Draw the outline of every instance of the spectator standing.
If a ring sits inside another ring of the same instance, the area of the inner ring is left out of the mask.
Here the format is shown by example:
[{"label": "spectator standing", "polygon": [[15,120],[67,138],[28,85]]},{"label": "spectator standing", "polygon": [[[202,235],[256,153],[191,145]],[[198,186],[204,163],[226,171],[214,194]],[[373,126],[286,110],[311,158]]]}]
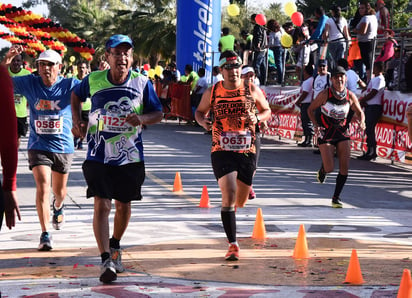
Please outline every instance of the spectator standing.
[{"label": "spectator standing", "polygon": [[316,74],[313,84],[313,100],[317,97],[320,92],[329,87],[330,87],[330,77],[331,75],[329,71],[328,73],[328,65],[326,60],[322,59],[318,62],[317,76]]},{"label": "spectator standing", "polygon": [[304,25],[299,27],[294,30],[293,39],[294,45],[293,50],[297,53],[296,74],[299,80],[303,80],[303,74],[302,72],[305,66],[309,64],[310,60],[310,56],[311,50],[310,45],[308,42],[309,35],[308,34],[308,28]]},{"label": "spectator standing", "polygon": [[[335,188],[332,200],[332,208],[342,208],[340,195],[348,177],[350,154],[350,137],[347,123],[348,119],[349,111],[352,110],[356,113],[360,121],[360,128],[365,130],[365,117],[356,97],[352,92],[347,90],[346,85],[346,70],[339,66],[334,71],[331,79],[332,83],[331,87],[321,92],[314,100],[308,109],[309,118],[312,120],[315,128],[315,134],[318,138],[319,149],[321,153],[322,161],[321,167],[317,173],[317,181],[323,184],[326,178],[326,174],[332,172],[334,168],[334,156],[336,151],[339,162],[339,171],[336,180]],[[321,113],[319,118],[315,116],[315,111],[320,108]]]},{"label": "spectator standing", "polygon": [[219,66],[214,66],[212,70],[212,85],[216,84],[218,82],[223,80],[223,77],[221,73],[220,68]]},{"label": "spectator standing", "polygon": [[358,95],[359,91],[358,92],[358,87],[363,90],[366,88],[366,84],[361,80],[359,76],[353,69],[349,69],[349,66],[347,60],[342,58],[337,61],[337,66],[341,66],[342,67],[346,70],[347,82],[347,89],[351,91],[356,95]]},{"label": "spectator standing", "polygon": [[358,42],[363,63],[366,69],[366,81],[369,82],[371,75],[371,71],[374,52],[375,41],[377,34],[377,21],[374,10],[371,8],[370,3],[366,0],[362,0],[359,5],[359,12],[362,17],[358,24],[354,30],[355,33],[357,33]]},{"label": "spectator standing", "polygon": [[203,94],[205,92],[209,85],[207,79],[205,75],[205,68],[199,68],[198,73],[199,79],[197,80],[196,85],[192,93],[191,98],[191,103],[192,107],[193,115],[199,104]]},{"label": "spectator standing", "polygon": [[335,67],[338,60],[346,56],[347,44],[351,37],[350,36],[346,19],[341,15],[341,7],[334,5],[331,10],[332,16],[326,20],[325,28],[323,34],[323,39],[328,45],[328,51],[332,58],[332,60],[330,64],[333,69]]},{"label": "spectator standing", "polygon": [[20,212],[16,192],[16,178],[18,159],[18,155],[17,126],[12,83],[11,79],[8,75],[8,69],[0,64],[0,89],[2,93],[0,103],[0,125],[2,128],[0,140],[0,154],[2,169],[3,183],[0,182],[0,230],[1,230],[4,214],[6,221],[6,226],[11,230],[15,225],[16,217],[21,220]]},{"label": "spectator standing", "polygon": [[[213,170],[222,194],[221,219],[229,244],[229,249],[225,256],[226,261],[234,261],[239,259],[239,247],[236,236],[236,220],[235,207],[244,207],[249,195],[256,166],[255,127],[258,122],[268,120],[271,115],[269,105],[260,89],[253,84],[245,84],[241,77],[241,71],[242,61],[235,51],[227,51],[221,54],[219,64],[223,73],[224,80],[207,89],[196,112],[196,121],[208,131],[212,128],[212,150],[211,157]],[[211,110],[214,116],[213,124],[206,115]],[[254,112],[257,107],[258,113]]]},{"label": "spectator standing", "polygon": [[230,32],[229,28],[226,27],[222,29],[222,35],[219,41],[219,52],[221,52],[221,53],[227,50],[232,50],[233,52],[235,45],[235,41],[236,43],[235,37],[231,34],[229,34]]},{"label": "spectator standing", "polygon": [[375,133],[375,128],[382,113],[382,100],[386,83],[383,74],[384,66],[383,62],[375,62],[373,68],[373,72],[374,76],[368,84],[365,94],[360,96],[359,100],[360,104],[364,107],[365,112],[366,124],[366,129],[365,131],[367,139],[367,152],[362,155],[357,159],[370,161],[371,160],[375,160],[377,156],[377,151],[376,149],[377,145]]},{"label": "spectator standing", "polygon": [[323,42],[322,38],[323,32],[325,28],[326,22],[327,21],[329,17],[325,15],[325,13],[324,8],[321,6],[316,8],[314,14],[316,18],[318,21],[316,28],[313,32],[311,32],[310,38],[310,42],[311,44],[315,43],[317,44],[317,48],[316,50],[312,49],[317,53],[315,58],[314,63],[317,67],[318,60],[321,58],[323,59],[326,57],[320,57],[320,49]]},{"label": "spectator standing", "polygon": [[[27,109],[27,101],[26,97],[20,94],[15,94],[14,97],[15,108],[17,120],[17,127],[18,147],[20,147],[20,138],[26,136],[28,129],[28,125],[27,118],[28,114]],[[31,73],[27,69],[23,68],[23,55],[16,55],[13,59],[8,69],[9,75],[12,77],[16,77],[28,75]]]},{"label": "spectator standing", "polygon": [[242,42],[239,44],[240,48],[240,55],[243,59],[243,63],[246,65],[251,65],[252,61],[250,58],[251,52],[252,54],[252,45],[253,35],[247,32],[249,31],[246,30],[242,30],[241,33]]},{"label": "spectator standing", "polygon": [[266,85],[267,67],[267,60],[266,56],[267,44],[267,34],[266,29],[262,26],[256,23],[256,14],[251,15],[251,21],[254,25],[253,32],[252,46],[254,58],[253,61],[253,65],[256,75],[260,82],[260,85]]},{"label": "spectator standing", "polygon": [[[184,82],[191,85],[191,91],[193,91],[199,78],[197,72],[193,71],[193,69],[192,65],[188,64],[185,67],[185,80]],[[182,77],[181,80],[182,82]]]},{"label": "spectator standing", "polygon": [[[70,96],[72,89],[80,82],[74,78],[65,78],[59,75],[62,68],[62,59],[59,53],[53,50],[46,50],[39,55],[37,62],[39,76],[30,75],[12,78],[15,93],[24,95],[27,99],[30,111],[30,133],[28,143],[28,154],[29,166],[32,171],[36,185],[36,207],[42,232],[40,238],[39,251],[48,251],[52,249],[52,238],[49,232],[50,216],[50,186],[54,196],[52,205],[53,211],[52,221],[53,227],[57,230],[61,229],[64,222],[64,201],[67,194],[67,182],[74,152],[74,143],[71,131],[72,125],[72,118],[70,104]],[[13,45],[7,53],[2,63],[8,65],[12,59],[23,51],[22,46]]]},{"label": "spectator standing", "polygon": [[283,82],[283,78],[284,56],[284,50],[281,44],[281,39],[282,35],[281,28],[279,24],[276,20],[272,19],[268,21],[267,27],[269,31],[268,38],[268,44],[269,48],[273,51],[276,68],[277,77],[276,75],[277,84],[281,85]]},{"label": "spectator standing", "polygon": [[298,146],[303,147],[312,147],[312,141],[314,133],[313,124],[309,118],[307,111],[313,99],[313,65],[307,65],[304,69],[303,76],[304,80],[302,83],[300,91],[300,95],[296,103],[296,105],[300,107],[301,115],[301,119],[303,131],[305,138],[303,142],[298,144]]},{"label": "spectator standing", "polygon": [[[121,261],[121,252],[120,241],[128,225],[131,215],[131,201],[142,200],[141,189],[145,176],[145,171],[142,138],[142,125],[158,123],[162,118],[162,107],[154,89],[148,78],[135,72],[130,69],[133,59],[133,44],[130,38],[124,35],[114,35],[107,40],[105,56],[110,66],[108,70],[93,72],[82,81],[72,94],[73,125],[73,133],[79,137],[84,137],[87,128],[88,146],[87,158],[83,165],[83,172],[88,186],[87,197],[94,197],[94,205],[93,228],[102,263],[100,281],[104,283],[109,283],[117,279],[117,272],[123,272],[124,268]],[[80,102],[85,100],[91,94],[92,109],[90,113],[88,127],[81,119]],[[112,203],[111,199],[115,199],[115,210],[113,233],[109,240],[109,219]]]},{"label": "spectator standing", "polygon": [[385,3],[383,0],[377,0],[376,5],[376,17],[378,22],[378,26],[377,33],[382,35],[385,31],[385,29],[390,29],[390,14],[388,9],[386,8]]}]

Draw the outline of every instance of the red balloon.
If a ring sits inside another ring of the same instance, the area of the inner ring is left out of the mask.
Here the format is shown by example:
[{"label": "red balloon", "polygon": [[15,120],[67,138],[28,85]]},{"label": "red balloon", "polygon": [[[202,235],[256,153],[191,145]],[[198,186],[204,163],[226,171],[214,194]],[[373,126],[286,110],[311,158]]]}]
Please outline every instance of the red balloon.
[{"label": "red balloon", "polygon": [[301,26],[303,23],[303,14],[300,12],[295,12],[291,15],[291,19],[294,25],[299,26]]},{"label": "red balloon", "polygon": [[150,64],[144,64],[143,68],[145,71],[149,71],[150,69]]},{"label": "red balloon", "polygon": [[266,23],[266,17],[262,14],[257,14],[255,18],[256,23],[262,26],[264,26]]}]

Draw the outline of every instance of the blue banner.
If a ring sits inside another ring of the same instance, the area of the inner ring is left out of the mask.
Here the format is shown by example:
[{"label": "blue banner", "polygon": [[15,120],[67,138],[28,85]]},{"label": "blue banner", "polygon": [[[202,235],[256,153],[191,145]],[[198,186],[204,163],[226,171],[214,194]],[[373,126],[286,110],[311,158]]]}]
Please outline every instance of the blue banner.
[{"label": "blue banner", "polygon": [[218,45],[221,34],[221,0],[177,0],[177,18],[176,57],[177,67],[183,76],[185,65],[190,64],[195,72],[202,67],[206,69],[206,77],[210,80],[212,76],[212,69],[214,65],[218,65],[219,54],[218,51]]}]

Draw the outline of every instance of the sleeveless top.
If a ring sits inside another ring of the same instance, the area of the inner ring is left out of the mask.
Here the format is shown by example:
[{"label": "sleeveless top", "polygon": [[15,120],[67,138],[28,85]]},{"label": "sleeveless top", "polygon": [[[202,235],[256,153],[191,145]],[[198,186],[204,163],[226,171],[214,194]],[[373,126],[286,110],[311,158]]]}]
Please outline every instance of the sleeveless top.
[{"label": "sleeveless top", "polygon": [[328,98],[325,104],[321,106],[321,111],[322,115],[321,119],[321,123],[325,128],[334,127],[345,127],[346,125],[347,117],[349,113],[350,109],[349,92],[347,92],[346,98],[340,100],[335,98],[332,93],[330,88],[328,88]]},{"label": "sleeveless top", "polygon": [[214,119],[212,129],[212,152],[221,151],[229,151],[241,153],[256,153],[255,143],[256,135],[255,126],[251,120],[255,113],[256,108],[255,101],[251,95],[250,90],[250,86],[242,84],[240,88],[232,90],[228,90],[223,87],[223,82],[221,81],[212,86],[211,105],[211,109]]}]

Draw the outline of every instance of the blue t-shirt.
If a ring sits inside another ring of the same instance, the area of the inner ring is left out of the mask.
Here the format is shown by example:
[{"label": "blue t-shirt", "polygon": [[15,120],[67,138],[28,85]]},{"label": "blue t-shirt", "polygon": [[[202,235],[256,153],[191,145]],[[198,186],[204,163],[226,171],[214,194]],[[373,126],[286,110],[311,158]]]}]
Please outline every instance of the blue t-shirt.
[{"label": "blue t-shirt", "polygon": [[28,144],[28,149],[40,150],[57,153],[74,153],[74,147],[73,136],[71,132],[72,126],[72,117],[70,101],[72,89],[80,82],[76,79],[72,78],[68,79],[62,77],[58,77],[56,83],[49,87],[45,86],[40,76],[28,75],[20,77],[13,77],[14,92],[25,96],[29,105],[30,115],[30,134]]},{"label": "blue t-shirt", "polygon": [[142,130],[140,126],[135,127],[128,124],[125,120],[127,115],[131,113],[135,113],[139,115],[156,111],[162,111],[162,106],[151,83],[148,78],[133,71],[129,72],[128,79],[122,84],[117,85],[110,82],[108,78],[109,70],[93,72],[83,79],[79,85],[75,87],[74,92],[83,102],[89,95],[91,98],[91,109],[89,114],[88,133],[87,137],[88,143],[88,147],[87,160],[90,160],[115,166],[144,161],[142,138],[141,134]]}]

